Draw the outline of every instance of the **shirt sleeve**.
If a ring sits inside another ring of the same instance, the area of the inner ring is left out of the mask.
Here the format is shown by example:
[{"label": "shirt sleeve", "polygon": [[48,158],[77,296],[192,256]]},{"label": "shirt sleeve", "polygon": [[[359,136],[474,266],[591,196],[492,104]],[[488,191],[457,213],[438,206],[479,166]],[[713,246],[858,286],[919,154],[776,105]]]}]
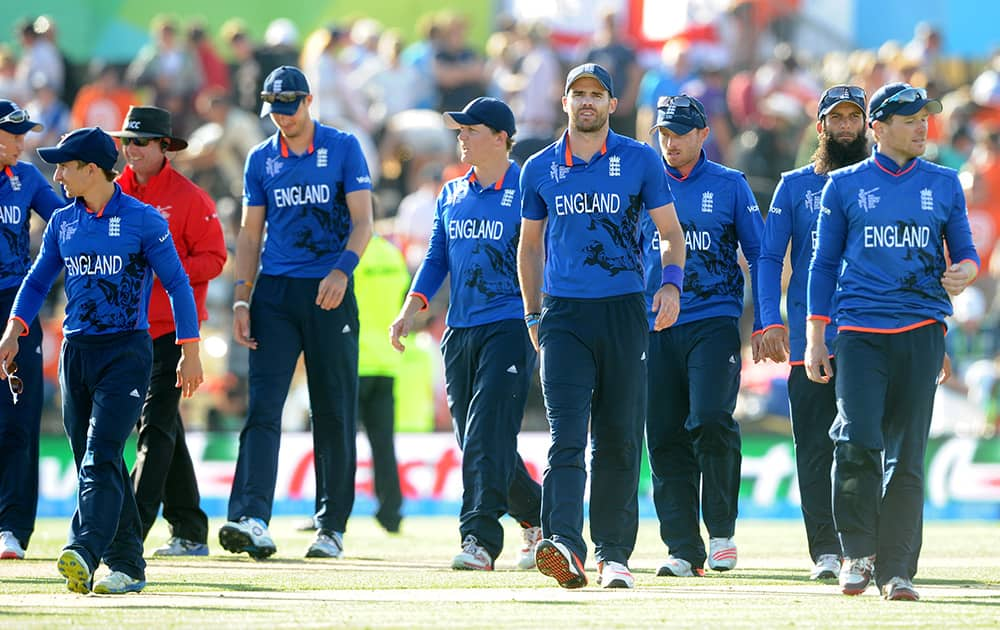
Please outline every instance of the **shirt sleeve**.
[{"label": "shirt sleeve", "polygon": [[950,215],[945,226],[945,238],[948,248],[950,260],[954,263],[965,261],[972,261],[978,270],[981,264],[981,260],[975,247],[968,218],[965,196],[956,175],[953,179],[953,186],[954,192]]},{"label": "shirt sleeve", "polygon": [[655,209],[674,202],[674,198],[670,189],[668,180],[661,159],[651,147],[643,145],[642,150],[643,157],[644,177],[642,192],[642,199],[646,209]]},{"label": "shirt sleeve", "polygon": [[744,175],[735,181],[736,188],[735,192],[736,206],[735,225],[740,246],[747,261],[751,285],[751,294],[753,302],[754,320],[754,332],[762,329],[761,321],[758,278],[759,272],[758,262],[760,251],[761,236],[763,229],[763,222],[758,205]]},{"label": "shirt sleeve", "polygon": [[847,229],[847,220],[835,179],[831,177],[827,182],[822,192],[820,214],[817,229],[817,243],[809,268],[807,295],[807,319],[823,319],[829,322],[831,318],[831,304],[837,279],[838,272],[845,248]]},{"label": "shirt sleeve", "polygon": [[40,251],[17,293],[11,311],[11,318],[19,318],[26,327],[32,322],[37,315],[45,298],[56,278],[62,270],[64,265],[58,241],[58,230],[51,221],[44,229]]},{"label": "shirt sleeve", "polygon": [[792,218],[794,206],[789,196],[789,189],[783,177],[775,190],[763,229],[760,253],[758,260],[758,296],[760,304],[761,323],[765,328],[783,324],[780,309],[781,287],[781,278],[785,256],[792,232]]},{"label": "shirt sleeve", "polygon": [[267,206],[267,196],[262,184],[257,163],[258,151],[251,151],[247,157],[244,170],[244,190],[243,197],[244,205],[249,206]]},{"label": "shirt sleeve", "polygon": [[443,205],[447,189],[446,187],[438,197],[428,250],[422,263],[415,275],[411,291],[425,298],[428,302],[437,293],[449,271],[448,244],[447,226],[445,224],[443,216]]},{"label": "shirt sleeve", "polygon": [[222,227],[217,215],[215,205],[211,198],[200,189],[194,188],[191,198],[192,209],[185,223],[183,236],[187,247],[187,255],[182,263],[192,285],[210,281],[221,273],[227,259],[227,252]]},{"label": "shirt sleeve", "polygon": [[176,338],[178,343],[199,340],[199,332],[197,310],[189,280],[176,251],[167,222],[154,209],[148,208],[143,226],[142,243],[143,251],[153,270],[159,278],[168,294],[176,326]]},{"label": "shirt sleeve", "polygon": [[543,199],[538,193],[534,185],[532,173],[536,168],[534,160],[529,160],[522,169],[519,180],[522,198],[521,217],[534,220],[545,220],[548,216],[548,209]]},{"label": "shirt sleeve", "polygon": [[47,222],[56,210],[67,205],[67,203],[61,196],[57,194],[44,178],[37,171],[32,175],[39,179],[39,185],[35,188],[35,192],[31,201],[31,208],[41,217]]},{"label": "shirt sleeve", "polygon": [[348,135],[345,147],[342,172],[345,194],[361,190],[371,190],[372,186],[369,169],[358,140],[354,135]]}]

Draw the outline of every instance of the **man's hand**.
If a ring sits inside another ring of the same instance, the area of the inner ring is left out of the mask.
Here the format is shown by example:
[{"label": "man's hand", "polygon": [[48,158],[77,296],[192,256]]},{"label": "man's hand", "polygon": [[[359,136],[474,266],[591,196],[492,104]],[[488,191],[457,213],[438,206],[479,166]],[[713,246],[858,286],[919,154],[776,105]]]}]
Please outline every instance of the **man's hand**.
[{"label": "man's hand", "polygon": [[667,328],[673,325],[676,321],[679,315],[679,309],[680,291],[672,284],[663,284],[654,295],[651,308],[652,312],[656,312],[656,317],[654,321],[654,331],[659,331]]},{"label": "man's hand", "polygon": [[[7,324],[6,328],[0,341],[0,362],[5,368],[12,363],[19,350],[19,337],[25,330],[24,326],[18,319],[11,319]],[[0,372],[0,379],[6,380],[6,369]]]},{"label": "man's hand", "polygon": [[324,310],[333,310],[339,306],[345,294],[348,283],[347,275],[342,271],[338,269],[334,269],[327,274],[320,283],[318,289],[315,304]]},{"label": "man's hand", "polygon": [[829,383],[834,374],[832,365],[829,359],[829,352],[825,343],[821,341],[817,343],[808,342],[806,347],[804,364],[808,378],[814,382],[824,384]]},{"label": "man's hand", "polygon": [[235,341],[239,344],[252,350],[256,350],[258,345],[256,340],[250,337],[250,316],[249,309],[245,306],[238,306],[234,308],[233,317],[233,336]]},{"label": "man's hand", "polygon": [[201,362],[198,342],[192,342],[181,345],[181,357],[176,368],[177,378],[175,386],[182,389],[182,398],[190,398],[203,382],[204,378]]},{"label": "man's hand", "polygon": [[952,367],[951,360],[948,354],[946,352],[943,356],[943,362],[936,383],[939,385],[946,383],[950,378],[952,374]]},{"label": "man's hand", "polygon": [[759,337],[761,338],[760,347],[761,359],[769,359],[777,363],[781,363],[787,361],[790,351],[788,335],[787,329],[783,326],[775,326],[765,330]]},{"label": "man's hand", "polygon": [[976,273],[975,265],[967,261],[959,264],[952,264],[944,273],[940,281],[945,290],[952,296],[957,296],[975,279]]},{"label": "man's hand", "polygon": [[409,335],[413,325],[414,317],[406,312],[404,307],[404,311],[400,313],[390,326],[389,329],[390,343],[397,351],[401,352],[405,351],[405,346],[400,339]]}]

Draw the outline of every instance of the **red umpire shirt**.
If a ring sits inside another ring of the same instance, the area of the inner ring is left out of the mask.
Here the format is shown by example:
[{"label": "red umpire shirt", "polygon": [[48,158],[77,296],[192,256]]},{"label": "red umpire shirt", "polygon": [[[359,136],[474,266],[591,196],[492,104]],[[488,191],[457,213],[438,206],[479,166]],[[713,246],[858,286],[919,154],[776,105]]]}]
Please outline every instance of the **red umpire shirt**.
[{"label": "red umpire shirt", "polygon": [[[117,180],[124,192],[156,208],[167,221],[177,252],[190,281],[198,311],[199,322],[207,320],[208,314],[205,306],[208,282],[220,274],[226,261],[227,253],[222,228],[217,216],[214,203],[207,193],[172,168],[169,159],[164,158],[164,167],[143,186],[139,183],[132,168],[127,165]],[[159,279],[155,278],[148,311],[150,336],[155,339],[173,331],[175,326],[167,294]]]}]

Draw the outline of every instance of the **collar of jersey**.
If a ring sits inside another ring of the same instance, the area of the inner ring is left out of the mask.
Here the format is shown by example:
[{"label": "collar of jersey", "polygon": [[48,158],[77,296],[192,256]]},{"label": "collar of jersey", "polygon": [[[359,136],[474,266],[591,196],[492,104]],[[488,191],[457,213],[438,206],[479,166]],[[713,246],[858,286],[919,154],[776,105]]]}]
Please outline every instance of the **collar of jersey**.
[{"label": "collar of jersey", "polygon": [[80,207],[88,214],[96,217],[97,218],[103,218],[103,216],[108,207],[118,203],[122,194],[121,186],[116,182],[114,182],[114,192],[106,204],[95,213],[88,207],[82,197],[76,197],[74,203],[76,205]]},{"label": "collar of jersey", "polygon": [[[296,157],[300,157],[299,155],[291,153],[285,140],[283,135],[279,132],[276,133],[279,152],[283,158]],[[319,124],[314,120],[314,131],[313,138],[305,154],[303,155],[311,155],[315,150],[315,143],[317,135],[320,131]]]},{"label": "collar of jersey", "polygon": [[680,181],[684,181],[696,179],[701,172],[703,165],[707,159],[704,149],[703,148],[700,152],[699,158],[690,172],[685,176],[681,175],[680,171],[672,167],[671,168],[664,158],[664,167],[666,172],[673,180]]},{"label": "collar of jersey", "polygon": [[[508,168],[500,178],[495,182],[491,188],[498,191],[503,188],[503,184],[515,163],[513,161],[509,161]],[[465,177],[469,182],[478,184],[481,189],[482,185],[479,181],[475,173],[475,168],[470,168]]]},{"label": "collar of jersey", "polygon": [[[564,165],[570,167],[576,163],[572,152],[568,130],[565,130],[559,142],[559,151],[564,157]],[[608,153],[609,142],[613,148],[618,142],[617,136],[610,128],[600,151],[601,157]],[[580,164],[589,164],[581,160]]]},{"label": "collar of jersey", "polygon": [[895,177],[901,176],[911,171],[918,164],[918,158],[911,159],[906,166],[899,166],[893,159],[878,151],[877,145],[873,150],[873,160],[876,166],[881,170]]},{"label": "collar of jersey", "polygon": [[155,188],[168,184],[172,168],[169,158],[165,157],[163,165],[160,170],[147,180],[145,184],[139,182],[137,176],[131,166],[126,165],[123,175],[129,178],[131,186],[136,190]]},{"label": "collar of jersey", "polygon": [[14,175],[12,169],[10,165],[6,165],[3,170],[6,175],[9,179],[13,179]]}]

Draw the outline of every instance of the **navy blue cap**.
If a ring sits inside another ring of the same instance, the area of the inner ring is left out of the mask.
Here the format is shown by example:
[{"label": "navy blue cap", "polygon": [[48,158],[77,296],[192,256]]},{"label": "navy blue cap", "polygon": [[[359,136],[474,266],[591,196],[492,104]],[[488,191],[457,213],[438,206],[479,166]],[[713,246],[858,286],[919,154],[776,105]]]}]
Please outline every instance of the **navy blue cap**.
[{"label": "navy blue cap", "polygon": [[98,127],[89,127],[75,130],[63,136],[55,147],[43,147],[37,149],[38,154],[46,163],[59,164],[76,160],[86,163],[93,163],[106,170],[113,170],[118,158],[118,151],[114,141],[110,135]]},{"label": "navy blue cap", "polygon": [[830,87],[823,94],[820,99],[817,110],[817,120],[821,120],[838,105],[845,102],[851,103],[858,107],[861,111],[862,115],[866,114],[865,102],[866,96],[864,89],[859,86],[853,85],[842,84]]},{"label": "navy blue cap", "polygon": [[565,85],[564,94],[568,94],[572,85],[579,79],[585,77],[590,77],[596,79],[608,92],[610,97],[615,97],[612,78],[608,70],[599,64],[591,63],[587,63],[575,67],[568,73]]},{"label": "navy blue cap", "polygon": [[[292,66],[280,66],[272,71],[265,79],[261,95],[263,102],[261,117],[274,113],[284,115],[291,115],[295,114],[303,98],[310,93],[309,85],[305,76],[299,68]],[[286,100],[279,100],[274,97],[279,96]]]},{"label": "navy blue cap", "polygon": [[906,83],[896,82],[884,85],[873,94],[869,102],[869,114],[870,122],[887,120],[890,116],[898,114],[906,116],[915,114],[925,108],[931,114],[941,113],[943,106],[937,99],[930,99],[925,89],[921,88],[916,88]]},{"label": "navy blue cap", "polygon": [[463,125],[483,124],[497,131],[505,131],[511,138],[516,132],[515,119],[513,113],[506,103],[501,100],[490,97],[480,97],[469,102],[461,112],[445,112],[443,115],[447,128],[456,129]]},{"label": "navy blue cap", "polygon": [[44,129],[43,125],[35,121],[29,119],[27,111],[20,108],[17,104],[10,100],[4,99],[0,99],[0,121],[9,116],[13,119],[0,123],[0,129],[14,135],[23,135],[30,131],[41,131]]},{"label": "navy blue cap", "polygon": [[679,135],[684,135],[695,129],[702,129],[708,126],[704,106],[698,99],[689,95],[683,94],[678,96],[663,96],[658,99],[657,108],[657,116],[654,128],[664,127]]}]

